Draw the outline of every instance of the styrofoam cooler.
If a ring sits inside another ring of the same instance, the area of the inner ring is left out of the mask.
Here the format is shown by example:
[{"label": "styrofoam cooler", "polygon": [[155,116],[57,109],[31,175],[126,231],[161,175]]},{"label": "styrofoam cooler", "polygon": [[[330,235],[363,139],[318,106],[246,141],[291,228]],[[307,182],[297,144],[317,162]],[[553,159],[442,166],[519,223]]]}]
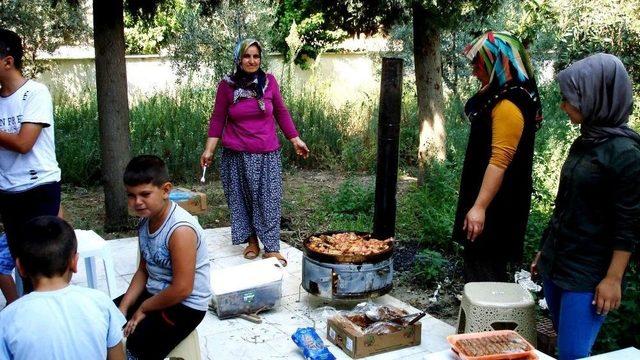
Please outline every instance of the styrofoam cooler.
[{"label": "styrofoam cooler", "polygon": [[277,307],[279,305],[282,294],[283,269],[279,261],[274,258],[269,258],[222,269],[212,270],[211,275],[212,304],[219,318],[224,319],[233,317],[243,314],[248,314]]}]

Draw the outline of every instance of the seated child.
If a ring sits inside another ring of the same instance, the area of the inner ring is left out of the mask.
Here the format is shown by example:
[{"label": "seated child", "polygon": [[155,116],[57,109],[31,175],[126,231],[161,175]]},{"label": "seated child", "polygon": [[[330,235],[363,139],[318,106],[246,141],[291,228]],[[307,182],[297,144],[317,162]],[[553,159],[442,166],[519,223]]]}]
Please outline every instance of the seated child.
[{"label": "seated child", "polygon": [[15,263],[10,253],[6,236],[4,233],[0,235],[0,289],[6,301],[7,305],[14,301],[17,297],[16,287],[11,274],[15,267]]},{"label": "seated child", "polygon": [[[15,262],[12,258],[8,244],[6,234],[2,233],[0,236],[0,290],[5,298],[7,305],[14,301],[18,298],[17,288],[12,276],[12,273],[15,267]],[[63,219],[63,209],[61,205],[57,216]]]},{"label": "seated child", "polygon": [[19,233],[19,256],[16,260],[16,266],[22,276],[31,279],[35,290],[13,302],[0,312],[0,359],[50,359],[54,360],[77,359],[124,359],[124,348],[122,342],[122,328],[126,321],[107,295],[97,290],[77,286],[69,284],[73,273],[77,272],[77,242],[74,231],[69,224],[55,216],[41,216],[28,221]]},{"label": "seated child", "polygon": [[148,359],[162,359],[197,327],[205,315],[211,294],[209,280],[209,259],[202,229],[197,220],[185,210],[168,198],[172,187],[165,164],[160,158],[150,155],[141,155],[132,159],[126,167],[123,179],[126,189],[129,207],[141,218],[138,231],[141,257],[138,268],[125,294],[114,301],[129,320],[123,331],[127,339],[127,354],[129,358]]}]

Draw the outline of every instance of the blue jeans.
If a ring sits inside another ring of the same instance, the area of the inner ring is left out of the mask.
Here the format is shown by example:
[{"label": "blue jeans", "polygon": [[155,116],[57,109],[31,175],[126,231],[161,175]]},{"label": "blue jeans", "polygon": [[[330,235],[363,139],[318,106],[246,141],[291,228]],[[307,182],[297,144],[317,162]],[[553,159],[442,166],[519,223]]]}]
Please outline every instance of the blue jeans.
[{"label": "blue jeans", "polygon": [[605,320],[605,316],[596,314],[596,307],[592,303],[594,296],[594,292],[577,292],[564,290],[556,285],[549,279],[544,279],[543,284],[544,292],[547,303],[552,316],[552,320],[558,335],[557,343],[558,355],[558,360],[573,360],[589,356],[593,345],[601,326]]}]

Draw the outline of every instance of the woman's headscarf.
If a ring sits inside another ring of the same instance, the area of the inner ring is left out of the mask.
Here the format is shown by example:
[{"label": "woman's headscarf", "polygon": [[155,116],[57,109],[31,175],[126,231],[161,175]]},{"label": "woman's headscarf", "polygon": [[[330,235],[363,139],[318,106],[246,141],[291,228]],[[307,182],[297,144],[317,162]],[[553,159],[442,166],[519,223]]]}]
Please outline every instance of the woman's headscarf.
[{"label": "woman's headscarf", "polygon": [[631,82],[625,67],[617,57],[609,54],[599,53],[576,62],[564,70],[558,73],[557,78],[563,96],[570,104],[578,109],[582,115],[581,133],[583,141],[598,143],[614,136],[622,136],[632,138],[640,143],[640,135],[627,126],[628,120],[633,108],[633,92]]},{"label": "woman's headscarf", "polygon": [[248,73],[243,70],[241,65],[243,56],[249,47],[256,46],[262,57],[262,45],[256,40],[251,38],[239,41],[236,46],[234,53],[234,63],[235,67],[233,73],[224,77],[225,81],[234,88],[234,104],[243,98],[257,98],[261,110],[265,110],[263,98],[267,85],[267,79],[266,74],[260,67],[255,73]]},{"label": "woman's headscarf", "polygon": [[526,102],[533,105],[534,119],[538,128],[542,120],[541,104],[533,69],[528,53],[521,42],[512,35],[506,32],[494,32],[490,31],[474,39],[465,49],[463,53],[469,60],[478,64],[489,76],[489,84],[468,102],[465,111],[471,119],[481,113],[483,109],[489,108],[502,99],[516,93],[518,97],[527,98]]},{"label": "woman's headscarf", "polygon": [[478,61],[480,66],[484,68],[490,77],[489,83],[497,82],[497,87],[501,87],[510,82],[524,83],[534,81],[534,74],[530,59],[524,47],[520,41],[510,34],[505,32],[488,32],[473,40],[465,49],[464,54],[470,61]]}]

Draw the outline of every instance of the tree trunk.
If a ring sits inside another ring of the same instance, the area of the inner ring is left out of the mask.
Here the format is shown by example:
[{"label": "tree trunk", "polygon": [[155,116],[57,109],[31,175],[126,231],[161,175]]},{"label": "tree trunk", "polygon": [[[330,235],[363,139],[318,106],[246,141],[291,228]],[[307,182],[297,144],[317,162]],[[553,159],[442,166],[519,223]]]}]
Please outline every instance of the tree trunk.
[{"label": "tree trunk", "polygon": [[419,4],[414,2],[413,8],[414,61],[418,102],[418,114],[420,121],[418,156],[419,171],[418,176],[418,184],[422,186],[425,182],[426,165],[428,161],[443,161],[445,157],[445,147],[446,135],[444,127],[444,119],[443,110],[444,106],[440,46],[440,30],[437,25],[428,23],[429,19],[435,18],[438,14],[432,14]]},{"label": "tree trunk", "polygon": [[96,80],[102,163],[102,174],[105,199],[105,231],[115,231],[126,228],[128,223],[127,205],[122,177],[126,165],[130,158],[129,110],[128,106],[125,53],[123,10],[123,1],[93,0],[94,41],[95,53]]}]

